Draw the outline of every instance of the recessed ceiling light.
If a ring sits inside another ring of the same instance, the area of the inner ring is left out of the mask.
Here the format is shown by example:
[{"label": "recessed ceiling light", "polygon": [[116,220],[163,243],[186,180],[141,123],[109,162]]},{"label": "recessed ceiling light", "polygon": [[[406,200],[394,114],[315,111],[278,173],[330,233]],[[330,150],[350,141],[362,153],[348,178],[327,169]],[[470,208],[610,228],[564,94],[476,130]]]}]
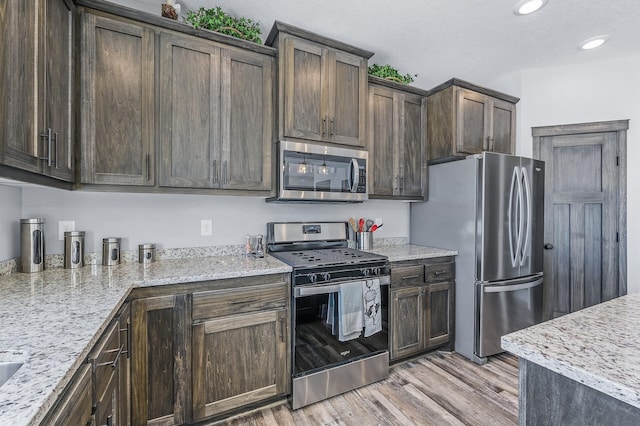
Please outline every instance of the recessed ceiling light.
[{"label": "recessed ceiling light", "polygon": [[587,50],[594,49],[603,45],[610,37],[606,35],[601,35],[599,36],[591,37],[581,42],[577,47],[582,50]]},{"label": "recessed ceiling light", "polygon": [[525,15],[533,13],[537,11],[543,7],[549,0],[520,0],[515,6],[513,10],[514,14],[519,15]]}]

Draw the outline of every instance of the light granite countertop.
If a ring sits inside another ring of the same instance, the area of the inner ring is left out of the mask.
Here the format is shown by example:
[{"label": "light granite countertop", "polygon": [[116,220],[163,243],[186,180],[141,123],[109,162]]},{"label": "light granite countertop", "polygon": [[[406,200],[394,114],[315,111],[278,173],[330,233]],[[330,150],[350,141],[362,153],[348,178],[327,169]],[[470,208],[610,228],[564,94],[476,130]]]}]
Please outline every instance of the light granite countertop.
[{"label": "light granite countertop", "polygon": [[640,408],[640,293],[621,297],[506,335],[502,337],[502,348],[520,357],[631,405]]},{"label": "light granite countertop", "polygon": [[403,244],[399,245],[381,246],[376,246],[370,251],[377,254],[387,256],[390,262],[440,257],[453,256],[458,255],[457,251],[453,250],[430,247],[408,244]]},{"label": "light granite countertop", "polygon": [[262,259],[246,259],[239,256],[216,256],[195,258],[167,259],[148,264],[127,263],[110,267],[91,265],[76,270],[54,269],[32,274],[16,273],[0,278],[0,362],[16,361],[25,363],[0,389],[0,425],[38,425],[86,357],[132,288],[239,277],[291,272],[290,267],[269,256]]}]

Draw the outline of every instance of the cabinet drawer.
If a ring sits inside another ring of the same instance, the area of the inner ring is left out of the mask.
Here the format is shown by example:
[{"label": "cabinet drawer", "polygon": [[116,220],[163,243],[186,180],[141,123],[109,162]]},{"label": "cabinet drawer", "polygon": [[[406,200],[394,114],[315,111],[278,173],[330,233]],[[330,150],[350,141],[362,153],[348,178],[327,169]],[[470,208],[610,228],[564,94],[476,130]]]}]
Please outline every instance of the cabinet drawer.
[{"label": "cabinet drawer", "polygon": [[89,361],[92,366],[93,374],[95,378],[94,387],[95,391],[94,396],[94,406],[100,404],[106,397],[105,393],[117,371],[116,369],[124,350],[125,346],[120,344],[119,333],[119,322],[115,320],[105,333],[89,356]]},{"label": "cabinet drawer", "polygon": [[424,283],[424,265],[417,265],[408,267],[394,268],[392,266],[391,273],[391,279],[392,285],[402,286],[420,284]]},{"label": "cabinet drawer", "polygon": [[449,281],[454,279],[455,275],[455,263],[451,262],[452,263],[441,263],[429,264],[425,265],[425,282],[430,283],[434,282]]},{"label": "cabinet drawer", "polygon": [[194,321],[242,313],[282,308],[286,307],[288,295],[288,284],[284,282],[279,283],[230,289],[199,292],[193,293],[193,305],[192,318]]},{"label": "cabinet drawer", "polygon": [[64,424],[77,425],[88,425],[92,418],[92,405],[91,366],[86,364],[80,368],[78,375],[64,394],[58,405],[51,411],[47,418],[40,424],[43,426],[52,426]]}]

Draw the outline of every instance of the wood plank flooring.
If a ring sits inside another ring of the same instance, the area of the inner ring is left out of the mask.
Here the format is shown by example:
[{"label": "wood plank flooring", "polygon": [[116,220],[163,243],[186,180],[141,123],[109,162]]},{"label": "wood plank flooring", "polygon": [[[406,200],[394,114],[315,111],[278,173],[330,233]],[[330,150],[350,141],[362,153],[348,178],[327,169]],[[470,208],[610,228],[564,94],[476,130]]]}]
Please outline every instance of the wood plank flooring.
[{"label": "wood plank flooring", "polygon": [[431,425],[485,425],[489,426],[518,425],[518,362],[516,357],[508,354],[501,354],[490,358],[487,364],[480,366],[455,353],[438,352],[392,367],[389,378],[385,380],[291,412],[287,405],[283,404],[263,409],[219,423],[226,426],[245,425],[267,426],[276,425]]}]

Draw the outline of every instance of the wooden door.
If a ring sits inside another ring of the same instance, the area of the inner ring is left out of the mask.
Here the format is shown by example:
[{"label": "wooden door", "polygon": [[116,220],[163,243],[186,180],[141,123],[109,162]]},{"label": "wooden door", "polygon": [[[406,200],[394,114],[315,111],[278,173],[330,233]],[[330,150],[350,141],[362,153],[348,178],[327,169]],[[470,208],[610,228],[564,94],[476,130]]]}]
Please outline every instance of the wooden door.
[{"label": "wooden door", "polygon": [[427,187],[425,125],[424,97],[413,95],[405,94],[401,97],[399,120],[399,138],[400,187],[399,195],[407,197],[417,197],[421,198],[425,196]]},{"label": "wooden door", "polygon": [[131,349],[132,375],[131,379],[132,403],[131,409],[133,425],[161,424],[166,425],[177,425],[190,422],[191,392],[190,372],[191,364],[190,325],[191,299],[187,294],[174,296],[161,296],[132,301],[132,345]]},{"label": "wooden door", "polygon": [[82,183],[152,186],[154,182],[154,96],[154,38],[151,29],[128,22],[84,13],[82,17],[81,68],[81,139],[82,148],[81,179]]},{"label": "wooden door", "polygon": [[328,117],[327,108],[326,91],[322,88],[326,84],[323,80],[328,59],[327,50],[314,43],[294,38],[288,37],[284,39],[284,49],[280,52],[283,56],[282,67],[279,71],[285,75],[280,77],[284,82],[284,136],[315,140],[324,140],[327,136]]},{"label": "wooden door", "polygon": [[47,152],[49,147],[44,147],[44,156],[48,155],[52,156],[52,166],[48,166],[48,162],[43,161],[44,173],[50,176],[73,183],[75,179],[74,172],[75,123],[74,116],[75,58],[75,7],[70,0],[49,0],[44,3],[44,31],[40,31],[41,41],[40,46],[45,47],[40,55],[41,67],[41,73],[38,79],[42,88],[40,99],[42,115],[40,119],[38,128],[40,133],[46,133],[47,129],[51,129],[54,139],[51,148],[51,153]]},{"label": "wooden door", "polygon": [[327,97],[329,103],[327,114],[329,120],[327,124],[329,134],[327,140],[340,144],[356,146],[364,146],[366,127],[367,68],[367,61],[360,57],[336,50],[330,50],[329,71],[326,80],[329,93]]},{"label": "wooden door", "polygon": [[579,310],[585,307],[626,294],[626,132],[628,121],[611,122],[534,128],[534,156],[546,162],[544,209],[545,224],[544,283],[544,318],[554,317]]},{"label": "wooden door", "polygon": [[405,357],[421,351],[424,347],[424,316],[425,308],[423,302],[424,287],[411,287],[395,289],[391,291],[392,328],[391,333],[391,359],[395,359]]},{"label": "wooden door", "polygon": [[473,91],[457,88],[457,152],[469,154],[474,154],[482,152],[485,148],[488,124],[487,97],[479,93]]},{"label": "wooden door", "polygon": [[37,126],[36,106],[38,93],[37,88],[38,41],[36,36],[39,28],[38,20],[41,10],[37,2],[18,0],[0,0],[0,34],[2,38],[0,45],[0,151],[3,155],[1,160],[5,164],[32,172],[39,172],[40,166],[38,144],[42,144]]},{"label": "wooden door", "polygon": [[223,49],[221,53],[221,106],[222,162],[221,187],[225,189],[252,190],[271,191],[271,178],[274,110],[273,106],[274,58],[260,54]]},{"label": "wooden door", "polygon": [[370,195],[383,196],[393,196],[396,192],[399,174],[397,158],[398,154],[398,130],[399,122],[398,110],[400,101],[398,93],[388,88],[371,85],[369,93],[369,122],[368,126],[369,152],[369,160],[371,165],[369,169],[369,176],[371,180]]},{"label": "wooden door", "polygon": [[425,348],[431,348],[450,342],[453,324],[453,314],[452,310],[453,306],[453,282],[442,282],[444,283],[431,284],[426,287],[425,292],[425,303],[427,307],[425,330]]},{"label": "wooden door", "polygon": [[190,37],[164,33],[161,35],[160,52],[160,128],[161,154],[160,185],[170,187],[219,188],[222,170],[220,158],[220,49],[211,43],[194,39]]},{"label": "wooden door", "polygon": [[492,99],[489,105],[490,109],[490,137],[488,150],[494,152],[509,154],[515,154],[516,120],[516,105],[512,103],[496,99]]},{"label": "wooden door", "polygon": [[227,316],[193,324],[193,410],[194,420],[201,420],[238,407],[251,404],[265,399],[286,393],[289,377],[287,373],[287,352],[286,309],[280,309]]}]

